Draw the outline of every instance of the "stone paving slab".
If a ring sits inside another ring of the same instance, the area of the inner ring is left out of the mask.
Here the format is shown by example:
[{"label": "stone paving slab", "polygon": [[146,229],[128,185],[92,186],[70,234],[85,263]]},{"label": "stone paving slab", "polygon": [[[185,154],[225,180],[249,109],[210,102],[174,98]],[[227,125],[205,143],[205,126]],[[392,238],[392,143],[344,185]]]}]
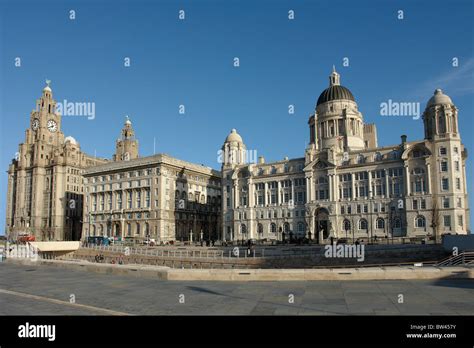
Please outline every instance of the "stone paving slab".
[{"label": "stone paving slab", "polygon": [[[102,309],[136,315],[323,315],[359,315],[364,314],[387,315],[400,315],[459,314],[474,315],[474,287],[471,279],[406,280],[294,281],[259,282],[249,281],[233,282],[211,281],[168,281],[155,278],[98,273],[44,266],[33,267],[4,262],[0,264],[0,290],[7,290],[21,294],[29,294],[61,301],[68,301],[70,295],[74,293],[77,303],[89,306],[97,310],[87,310],[45,301],[31,300],[15,295],[0,293],[0,315],[59,315],[81,315],[85,314],[100,315]],[[401,292],[404,296],[404,303],[397,303],[397,297]],[[291,292],[295,297],[294,303],[288,303],[288,296]],[[185,304],[179,303],[179,294],[185,294]]]}]

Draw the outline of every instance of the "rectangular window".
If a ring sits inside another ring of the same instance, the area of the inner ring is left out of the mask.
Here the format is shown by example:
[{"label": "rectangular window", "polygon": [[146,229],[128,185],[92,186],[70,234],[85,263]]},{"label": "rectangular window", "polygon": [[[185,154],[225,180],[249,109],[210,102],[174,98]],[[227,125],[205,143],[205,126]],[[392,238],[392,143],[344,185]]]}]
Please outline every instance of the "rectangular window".
[{"label": "rectangular window", "polygon": [[357,206],[357,213],[360,214],[361,212],[361,206],[359,203]]},{"label": "rectangular window", "polygon": [[263,199],[263,195],[259,195],[258,198],[258,205],[263,205],[264,204]]},{"label": "rectangular window", "polygon": [[457,206],[458,208],[462,208],[462,198],[458,198],[457,201]]},{"label": "rectangular window", "polygon": [[271,195],[271,204],[276,204],[276,194],[273,192]]},{"label": "rectangular window", "polygon": [[458,171],[460,170],[459,161],[455,161],[455,170]]},{"label": "rectangular window", "polygon": [[146,195],[145,199],[146,199],[145,203],[145,207],[149,208],[150,206],[150,190],[147,190],[145,191]]},{"label": "rectangular window", "polygon": [[448,197],[444,197],[446,198],[443,198],[443,208],[449,208],[450,206],[450,202]]},{"label": "rectangular window", "polygon": [[444,147],[440,147],[439,150],[440,155],[446,155],[447,153],[447,149]]},{"label": "rectangular window", "polygon": [[458,225],[462,227],[463,227],[463,217],[462,215],[458,215]]},{"label": "rectangular window", "polygon": [[413,200],[412,208],[413,210],[417,210],[418,208],[418,200]]},{"label": "rectangular window", "polygon": [[456,178],[456,188],[457,190],[461,190],[461,183],[460,178]]},{"label": "rectangular window", "polygon": [[447,215],[445,215],[443,221],[444,219],[444,227],[451,227],[451,216]]},{"label": "rectangular window", "polygon": [[393,193],[395,196],[399,196],[400,194],[400,183],[397,182],[393,184]]},{"label": "rectangular window", "polygon": [[348,207],[347,205],[347,213],[350,214],[352,213],[350,204]]},{"label": "rectangular window", "polygon": [[440,163],[441,167],[441,172],[447,172],[448,170],[448,163],[447,161],[443,161]]},{"label": "rectangular window", "polygon": [[345,207],[343,206],[342,205],[340,209],[341,211],[341,215],[344,215],[345,213]]},{"label": "rectangular window", "polygon": [[443,178],[442,180],[441,187],[442,185],[442,190],[445,191],[449,190],[449,183],[448,178]]},{"label": "rectangular window", "polygon": [[426,209],[426,202],[423,198],[420,203],[421,209]]}]

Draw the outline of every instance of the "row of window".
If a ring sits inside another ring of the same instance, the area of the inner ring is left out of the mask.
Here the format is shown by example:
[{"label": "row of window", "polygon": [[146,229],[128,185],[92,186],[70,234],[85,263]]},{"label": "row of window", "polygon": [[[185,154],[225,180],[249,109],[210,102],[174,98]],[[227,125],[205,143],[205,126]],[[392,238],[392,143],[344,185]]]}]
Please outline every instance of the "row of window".
[{"label": "row of window", "polygon": [[[129,178],[147,176],[153,175],[154,170],[156,175],[160,175],[160,168],[153,169],[146,169],[115,174],[96,176],[98,177],[93,177],[89,180],[93,183],[104,182],[111,181],[115,179],[120,180],[125,178]],[[188,176],[176,170],[175,175],[182,178],[186,177],[189,179],[194,180],[198,182],[206,182],[208,181],[205,177],[195,176],[190,175]],[[212,185],[219,186],[219,181],[210,179],[208,184]],[[165,175],[166,170],[162,171]]]}]

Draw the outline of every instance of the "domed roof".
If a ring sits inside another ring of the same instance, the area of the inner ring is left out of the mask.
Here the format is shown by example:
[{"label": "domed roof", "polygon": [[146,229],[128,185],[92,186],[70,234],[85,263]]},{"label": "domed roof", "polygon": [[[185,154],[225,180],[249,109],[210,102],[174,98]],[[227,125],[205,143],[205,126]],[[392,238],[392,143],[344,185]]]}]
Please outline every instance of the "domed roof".
[{"label": "domed roof", "polygon": [[72,144],[77,145],[77,141],[71,136],[67,136],[65,139],[65,143],[70,142]]},{"label": "domed roof", "polygon": [[329,101],[338,100],[348,100],[355,101],[354,97],[350,90],[343,86],[339,85],[333,85],[324,90],[319,97],[317,102],[317,106],[321,104]]},{"label": "domed roof", "polygon": [[52,92],[52,91],[50,87],[51,80],[46,79],[45,81],[47,85],[44,87],[43,91]]},{"label": "domed roof", "polygon": [[450,97],[444,94],[442,90],[440,89],[436,89],[433,96],[430,98],[427,104],[427,107],[434,106],[432,105],[447,104],[453,104],[453,103]]},{"label": "domed roof", "polygon": [[232,129],[230,134],[227,137],[225,141],[226,142],[238,142],[242,143],[243,141],[241,136],[237,133],[236,129]]},{"label": "domed roof", "polygon": [[125,116],[126,119],[125,124],[127,125],[131,125],[132,124],[130,119],[128,115]]},{"label": "domed roof", "polygon": [[354,97],[350,90],[345,87],[340,85],[340,75],[336,71],[333,65],[333,70],[329,77],[329,87],[323,91],[319,97],[317,103],[316,107],[326,102],[336,100],[348,100],[355,101]]}]

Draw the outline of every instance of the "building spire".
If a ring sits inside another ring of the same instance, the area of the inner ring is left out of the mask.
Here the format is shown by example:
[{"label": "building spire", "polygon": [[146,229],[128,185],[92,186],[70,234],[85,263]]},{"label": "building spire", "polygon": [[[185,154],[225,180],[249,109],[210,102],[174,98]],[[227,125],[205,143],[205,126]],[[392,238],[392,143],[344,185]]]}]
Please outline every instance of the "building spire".
[{"label": "building spire", "polygon": [[330,86],[333,86],[340,85],[340,75],[336,72],[335,65],[333,65],[332,72],[330,76],[329,77],[330,82]]}]

